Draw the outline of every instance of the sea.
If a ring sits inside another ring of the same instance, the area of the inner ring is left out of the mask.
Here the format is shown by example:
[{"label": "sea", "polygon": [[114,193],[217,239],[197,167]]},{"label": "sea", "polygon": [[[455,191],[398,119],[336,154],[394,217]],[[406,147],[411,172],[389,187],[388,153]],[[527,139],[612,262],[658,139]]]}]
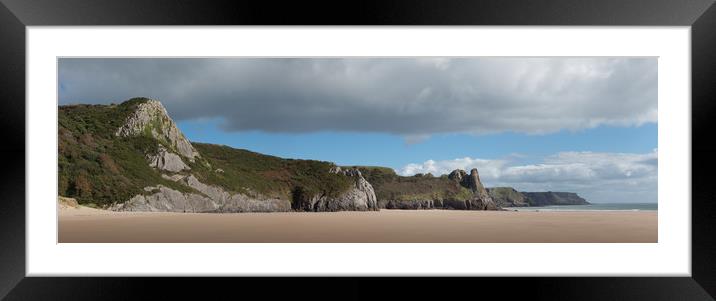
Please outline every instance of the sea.
[{"label": "sea", "polygon": [[536,207],[510,207],[504,208],[509,210],[526,211],[657,211],[658,207],[657,203],[596,203],[588,205],[560,205]]}]

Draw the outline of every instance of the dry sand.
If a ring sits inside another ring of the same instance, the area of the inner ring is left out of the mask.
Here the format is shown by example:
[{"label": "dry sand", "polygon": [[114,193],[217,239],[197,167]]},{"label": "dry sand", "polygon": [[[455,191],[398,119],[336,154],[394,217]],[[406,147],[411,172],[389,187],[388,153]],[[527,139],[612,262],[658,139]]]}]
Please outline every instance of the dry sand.
[{"label": "dry sand", "polygon": [[344,242],[367,243],[380,242],[473,243],[509,242],[514,243],[579,242],[657,242],[657,212],[537,212],[430,210],[382,210],[378,212],[345,212],[323,213],[294,212],[280,213],[244,213],[228,214],[125,212],[115,212],[82,207],[61,209],[59,219],[59,243],[84,242],[107,242],[124,243],[147,242],[197,243],[256,242]]}]

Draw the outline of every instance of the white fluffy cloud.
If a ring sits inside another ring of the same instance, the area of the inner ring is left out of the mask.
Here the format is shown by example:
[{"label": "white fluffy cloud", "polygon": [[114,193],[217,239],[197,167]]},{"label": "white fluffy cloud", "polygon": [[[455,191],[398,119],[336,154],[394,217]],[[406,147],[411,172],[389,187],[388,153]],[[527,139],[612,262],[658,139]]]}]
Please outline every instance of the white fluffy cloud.
[{"label": "white fluffy cloud", "polygon": [[658,158],[656,149],[652,152],[642,154],[620,153],[563,152],[547,157],[540,164],[516,165],[509,160],[500,159],[496,160],[478,159],[468,157],[441,161],[428,160],[420,164],[409,164],[398,171],[403,175],[411,175],[418,173],[446,174],[455,169],[469,170],[477,167],[482,181],[488,186],[511,186],[521,191],[565,191],[576,192],[589,200],[599,202],[657,202],[657,192]]},{"label": "white fluffy cloud", "polygon": [[452,160],[446,160],[440,161],[428,160],[422,163],[412,163],[405,166],[398,172],[405,176],[410,176],[419,173],[430,173],[434,175],[440,175],[447,174],[456,169],[462,169],[468,171],[473,168],[477,168],[483,181],[487,178],[491,179],[498,178],[508,161],[504,160],[489,160],[466,157]]},{"label": "white fluffy cloud", "polygon": [[562,130],[576,130],[605,125],[636,125],[657,120],[657,59],[649,58],[475,58],[153,58],[149,59],[125,58],[63,58],[59,60],[60,103],[104,103],[121,101],[136,96],[146,96],[160,99],[177,120],[205,117],[224,118],[224,130],[234,131],[255,130],[274,132],[354,131],[391,133],[406,136],[406,143],[416,143],[436,133],[484,133],[510,131],[525,133],[547,133]]}]

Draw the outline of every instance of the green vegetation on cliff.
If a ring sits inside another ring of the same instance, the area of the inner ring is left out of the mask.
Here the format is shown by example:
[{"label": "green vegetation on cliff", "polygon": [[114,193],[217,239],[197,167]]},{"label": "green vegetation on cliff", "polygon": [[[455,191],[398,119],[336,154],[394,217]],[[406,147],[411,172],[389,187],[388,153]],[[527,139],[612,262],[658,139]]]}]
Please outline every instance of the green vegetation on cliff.
[{"label": "green vegetation on cliff", "polygon": [[[397,175],[393,169],[384,167],[366,166],[356,166],[361,172],[367,181],[373,185],[378,200],[383,202],[392,201],[461,200],[471,199],[474,195],[470,190],[461,185],[458,181],[452,180],[446,174],[436,177],[430,174],[418,174],[409,177]],[[554,205],[580,205],[589,203],[575,193],[563,192],[520,192],[511,187],[487,188],[487,192],[497,205],[501,207],[541,206]]]},{"label": "green vegetation on cliff", "polygon": [[[192,175],[202,183],[219,187],[229,193],[240,193],[259,199],[263,197],[285,200],[300,199],[306,201],[315,197],[338,197],[356,184],[356,178],[331,171],[335,164],[323,161],[286,159],[219,145],[188,142],[158,101],[142,98],[134,98],[120,104],[102,105],[68,105],[58,107],[58,195],[75,198],[82,204],[102,207],[114,203],[122,203],[139,194],[149,195],[159,189],[144,189],[162,185],[178,191],[207,195],[197,190],[204,188],[182,184],[184,176]],[[481,187],[476,169],[471,176],[463,171],[449,175],[418,174],[410,177],[398,176],[392,168],[373,166],[355,166],[372,186],[378,201],[458,201],[473,200],[477,195],[467,177],[471,177]],[[572,193],[551,192],[541,193],[521,193],[509,188],[496,188],[489,191],[499,205],[506,206],[561,204],[585,204],[585,200]]]},{"label": "green vegetation on cliff", "polygon": [[143,193],[143,187],[161,184],[182,191],[188,191],[192,189],[162,178],[160,174],[148,166],[144,153],[156,152],[157,141],[147,136],[127,137],[116,137],[115,132],[143,99],[136,98],[117,105],[78,105],[60,106],[58,110],[58,193],[63,196],[73,197],[83,204],[94,203],[100,205],[125,201],[135,195]]},{"label": "green vegetation on cliff", "polygon": [[[161,172],[149,166],[146,154],[155,154],[160,143],[168,149],[173,149],[169,142],[152,136],[152,129],[163,125],[151,122],[138,136],[122,137],[116,135],[117,130],[124,125],[127,119],[146,98],[134,98],[117,105],[71,105],[58,107],[58,195],[76,198],[80,203],[102,206],[117,202],[123,202],[138,194],[148,194],[143,188],[160,184],[182,192],[199,192],[185,185],[163,178]],[[230,192],[237,192],[253,195],[257,194],[283,199],[290,199],[293,190],[300,189],[302,193],[335,196],[349,189],[354,180],[346,175],[329,173],[333,163],[320,161],[286,159],[218,145],[195,143],[194,146],[202,156],[193,162],[182,156],[184,162],[192,168],[182,174],[192,174],[205,184],[219,186]]]},{"label": "green vegetation on cliff", "polygon": [[218,185],[230,191],[251,195],[257,193],[267,196],[283,199],[290,199],[292,190],[298,188],[308,194],[323,194],[333,197],[349,189],[354,180],[346,175],[330,173],[330,169],[336,165],[332,163],[322,161],[285,159],[240,149],[236,149],[226,146],[201,143],[193,143],[194,146],[211,167],[199,163],[189,164],[192,168],[192,173],[204,183]]},{"label": "green vegetation on cliff", "polygon": [[428,174],[427,175],[419,174],[414,176],[406,177],[397,175],[391,168],[379,167],[357,166],[367,181],[372,184],[375,190],[376,196],[379,200],[398,200],[402,201],[419,200],[450,200],[448,199],[463,200],[469,199],[473,196],[473,192],[463,187],[456,181],[451,180],[445,175],[438,177]]},{"label": "green vegetation on cliff", "polygon": [[518,207],[529,206],[529,200],[520,192],[511,187],[496,187],[492,188],[487,188],[488,192],[493,199],[496,203],[498,205],[502,207]]},{"label": "green vegetation on cliff", "polygon": [[575,193],[567,192],[556,192],[548,191],[546,192],[522,192],[522,193],[528,201],[531,207],[532,206],[565,205],[584,205],[591,204],[583,198],[579,196]]}]

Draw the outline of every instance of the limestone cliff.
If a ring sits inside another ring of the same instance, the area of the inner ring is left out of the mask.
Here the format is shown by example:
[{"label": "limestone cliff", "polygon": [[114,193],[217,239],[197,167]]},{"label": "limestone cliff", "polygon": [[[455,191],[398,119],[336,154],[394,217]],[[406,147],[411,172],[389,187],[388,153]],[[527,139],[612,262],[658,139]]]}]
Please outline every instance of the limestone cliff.
[{"label": "limestone cliff", "polygon": [[446,209],[469,210],[495,210],[499,209],[481,182],[477,169],[471,170],[469,174],[463,170],[454,170],[450,174],[437,177],[430,174],[417,174],[409,177],[399,176],[392,170],[380,167],[358,167],[366,175],[366,179],[374,186],[378,200],[378,207],[389,209]]},{"label": "limestone cliff", "polygon": [[447,200],[447,205],[444,201],[444,206],[458,206],[456,209],[479,210],[497,210],[498,207],[482,183],[479,177],[478,170],[473,167],[469,175],[463,170],[458,169],[451,172],[448,176],[448,178],[458,182],[464,187],[469,189],[473,192],[473,196],[464,201],[464,206],[461,201],[463,200]]},{"label": "limestone cliff", "polygon": [[302,211],[336,211],[355,210],[360,211],[377,210],[376,198],[371,185],[363,178],[358,170],[343,170],[339,168],[331,171],[353,177],[354,184],[351,188],[337,196],[331,197],[324,193],[315,194],[310,197],[295,195],[293,200],[272,198],[258,195],[250,197],[244,194],[232,194],[217,186],[209,185],[201,182],[192,175],[185,176],[177,175],[171,176],[165,175],[166,178],[190,187],[198,192],[185,193],[160,185],[144,189],[152,194],[135,196],[127,202],[114,204],[109,209],[117,211],[159,211],[182,212],[270,212],[295,210]]},{"label": "limestone cliff", "polygon": [[151,194],[135,196],[127,202],[114,204],[108,209],[116,211],[144,211],[167,212],[193,212],[214,213],[237,212],[266,212],[291,211],[290,201],[266,197],[250,197],[243,194],[230,194],[220,187],[204,184],[192,175],[184,176],[167,177],[175,181],[192,188],[198,192],[185,193],[160,185],[144,188]]},{"label": "limestone cliff", "polygon": [[157,152],[153,154],[147,154],[147,158],[150,166],[157,169],[165,171],[178,172],[186,170],[190,170],[191,168],[183,162],[180,156],[168,150],[161,144],[158,147]]},{"label": "limestone cliff", "polygon": [[379,208],[392,209],[410,209],[414,210],[427,209],[437,209],[442,208],[442,202],[438,200],[425,199],[423,200],[380,200],[378,204],[379,204]]},{"label": "limestone cliff", "polygon": [[187,158],[193,162],[195,158],[200,155],[196,150],[176,126],[175,122],[171,119],[163,105],[158,100],[148,99],[146,101],[139,103],[133,113],[127,119],[124,124],[115,133],[116,136],[125,137],[143,135],[150,135],[154,138],[166,144],[170,149]]},{"label": "limestone cliff", "polygon": [[[374,210],[378,207],[372,186],[356,170],[333,170],[335,164],[323,161],[286,159],[220,145],[191,143],[178,128],[159,101],[145,98],[134,98],[118,104],[104,105],[71,105],[59,107],[59,194],[77,199],[79,203],[119,211],[219,212],[243,212],[300,210],[321,211],[354,210]],[[311,203],[302,205],[292,204],[296,201],[292,192],[298,190],[310,191]]]},{"label": "limestone cliff", "polygon": [[378,210],[377,199],[372,185],[366,181],[358,169],[343,169],[338,166],[331,168],[330,172],[336,174],[341,174],[352,178],[354,182],[348,190],[338,196],[333,197],[329,196],[324,193],[316,193],[312,194],[304,191],[298,186],[293,193],[293,208],[298,210],[309,211],[330,211],[353,210],[363,211],[370,210]]},{"label": "limestone cliff", "polygon": [[[359,171],[354,169],[342,170],[338,167],[331,168],[329,172],[336,175],[343,175],[353,179],[350,187],[338,195],[331,195],[325,191],[318,191],[309,197],[303,195],[299,197],[283,198],[271,197],[255,193],[250,196],[245,193],[231,193],[219,185],[208,185],[198,180],[191,172],[192,168],[181,159],[185,158],[194,163],[196,158],[201,158],[200,154],[178,129],[160,102],[155,100],[148,100],[137,105],[135,110],[116,132],[116,136],[127,137],[142,135],[149,136],[157,140],[158,144],[156,151],[146,154],[149,166],[163,173],[168,172],[175,174],[162,174],[163,178],[170,180],[189,188],[191,192],[183,192],[161,185],[144,187],[146,193],[133,196],[129,201],[112,204],[109,209],[120,211],[161,211],[184,212],[236,212],[279,211],[299,210],[306,211],[377,210],[376,198],[372,187],[361,175]],[[212,171],[216,174],[225,173],[224,169],[218,168]],[[210,167],[209,161],[202,161],[205,165]]]},{"label": "limestone cliff", "polygon": [[472,169],[469,174],[463,170],[456,170],[447,175],[435,176],[429,174],[406,177],[396,175],[392,169],[383,167],[339,167],[332,163],[323,161],[286,159],[220,145],[190,142],[178,128],[159,101],[145,98],[134,98],[117,105],[79,105],[59,106],[59,161],[58,188],[60,195],[75,198],[79,204],[124,211],[220,212],[376,210],[380,208],[423,209],[497,210],[502,206],[515,206],[526,201],[531,205],[582,203],[586,201],[573,194],[555,192],[515,194],[504,199],[484,187],[477,169]]}]

